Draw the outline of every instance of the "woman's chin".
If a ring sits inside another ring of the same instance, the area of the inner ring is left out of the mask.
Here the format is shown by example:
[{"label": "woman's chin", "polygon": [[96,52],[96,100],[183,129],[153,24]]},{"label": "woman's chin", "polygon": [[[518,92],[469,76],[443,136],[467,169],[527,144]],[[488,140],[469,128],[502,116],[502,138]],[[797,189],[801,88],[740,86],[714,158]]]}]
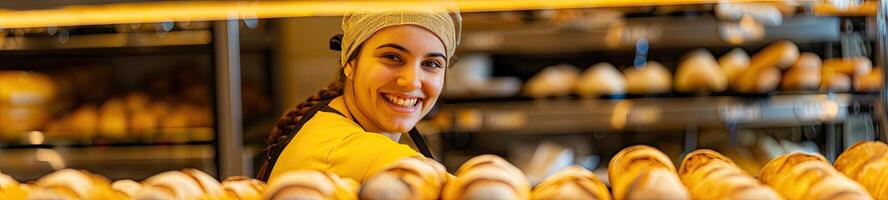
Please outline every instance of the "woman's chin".
[{"label": "woman's chin", "polygon": [[391,131],[389,132],[405,133],[409,132],[416,124],[419,120],[401,119],[392,119],[389,121],[387,121],[388,125],[387,124],[386,130]]}]

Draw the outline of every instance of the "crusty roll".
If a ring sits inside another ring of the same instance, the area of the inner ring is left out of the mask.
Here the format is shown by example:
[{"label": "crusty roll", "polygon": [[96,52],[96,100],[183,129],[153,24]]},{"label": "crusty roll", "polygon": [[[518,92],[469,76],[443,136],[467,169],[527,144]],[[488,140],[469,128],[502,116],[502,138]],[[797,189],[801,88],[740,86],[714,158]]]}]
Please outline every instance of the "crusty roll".
[{"label": "crusty roll", "polygon": [[634,94],[657,94],[669,92],[672,87],[672,77],[671,72],[658,62],[650,61],[644,66],[637,66],[628,68],[623,71],[627,82],[627,93]]},{"label": "crusty roll", "polygon": [[427,199],[439,199],[441,190],[448,179],[449,175],[443,165],[433,160],[422,157],[409,157],[401,160],[389,167],[374,175],[364,182],[360,190],[359,195],[360,199],[365,199],[369,200],[378,199],[414,199],[418,200]]},{"label": "crusty roll", "polygon": [[881,90],[883,86],[883,77],[881,68],[875,67],[868,75],[858,76],[854,77],[853,86],[855,91],[860,92],[877,92]]},{"label": "crusty roll", "polygon": [[658,150],[652,147],[643,145],[635,145],[623,149],[614,156],[609,163],[608,172],[614,199],[618,200],[627,199],[690,199],[690,195],[686,187],[682,184],[670,159],[664,154]]},{"label": "crusty roll", "polygon": [[824,64],[822,74],[822,80],[821,84],[820,89],[824,91],[843,92],[851,91],[852,84],[852,80],[850,76],[846,74],[836,72],[835,68],[825,65]]},{"label": "crusty roll", "polygon": [[128,123],[126,108],[126,104],[121,99],[109,99],[103,104],[99,110],[100,115],[99,119],[98,128],[103,137],[106,137],[115,139],[124,138],[126,135],[128,128],[127,121]]},{"label": "crusty roll", "polygon": [[268,187],[263,193],[263,199],[272,200],[295,199],[327,199],[350,200],[357,199],[357,195],[359,184],[352,179],[340,177],[332,173],[315,170],[298,170],[296,171],[288,172],[275,179],[275,182],[269,183]]},{"label": "crusty roll", "polygon": [[727,78],[730,84],[731,83],[735,82],[740,76],[742,74],[747,70],[749,66],[751,61],[749,56],[742,48],[736,48],[725,54],[721,56],[718,61],[720,66],[726,75]]},{"label": "crusty roll", "polygon": [[823,66],[833,68],[838,73],[845,74],[851,76],[861,76],[869,74],[872,69],[872,64],[868,57],[856,56],[858,57],[835,58],[827,59],[823,61]]},{"label": "crusty roll", "polygon": [[219,182],[214,178],[203,172],[195,169],[185,169],[177,171],[169,171],[155,175],[146,179],[143,183],[143,190],[136,195],[133,199],[139,200],[142,199],[148,200],[149,199],[214,199],[224,198],[225,194],[224,190]]},{"label": "crusty roll", "polygon": [[103,177],[85,171],[70,169],[62,169],[49,174],[42,177],[35,182],[35,189],[29,193],[27,199],[31,200],[48,199],[117,199],[126,198],[123,194],[113,191],[110,186],[110,181]]},{"label": "crusty roll", "polygon": [[561,64],[559,65],[551,66],[544,69],[529,79],[525,85],[524,91],[525,95],[536,98],[543,98],[553,96],[565,96],[570,94],[574,89],[574,87],[579,76],[579,70],[572,66],[567,64]]},{"label": "crusty roll", "polygon": [[750,63],[752,68],[775,67],[782,70],[790,67],[798,60],[800,53],[797,45],[791,41],[785,40],[781,40],[771,44],[753,56]]},{"label": "crusty roll", "polygon": [[700,49],[694,51],[687,55],[679,65],[675,77],[675,90],[679,92],[720,92],[726,90],[728,86],[728,81],[727,77],[711,53],[704,49]]},{"label": "crusty roll", "polygon": [[2,197],[14,200],[25,199],[28,194],[28,192],[12,177],[2,173],[0,173],[0,197]]},{"label": "crusty roll", "polygon": [[448,181],[443,191],[442,196],[442,200],[481,199],[529,199],[530,195],[530,185],[525,175],[519,169],[502,158],[494,155],[481,155],[473,158],[462,164],[456,173],[456,177]]},{"label": "crusty roll", "polygon": [[793,153],[778,157],[768,162],[762,170],[759,177],[761,181],[771,186],[786,199],[830,199],[842,197],[854,197],[857,199],[872,199],[864,188],[855,182],[841,179],[848,179],[842,175],[837,171],[821,156],[817,154]]},{"label": "crusty roll", "polygon": [[221,185],[226,190],[227,196],[231,199],[242,200],[262,200],[262,193],[267,186],[265,183],[259,180],[250,178],[243,176],[231,176],[222,181]]},{"label": "crusty roll", "polygon": [[808,161],[812,161],[828,162],[822,155],[818,154],[811,154],[799,152],[795,152],[797,153],[785,154],[777,157],[771,160],[764,165],[761,170],[758,177],[764,183],[768,184],[772,181],[772,177],[782,173],[786,170],[788,170],[794,166],[802,162]]},{"label": "crusty roll", "polygon": [[111,188],[115,191],[119,192],[125,196],[129,199],[130,199],[136,196],[142,189],[142,185],[139,183],[132,180],[126,179],[122,179],[124,180],[119,180],[115,181],[111,184]]},{"label": "crusty roll", "polygon": [[532,199],[539,200],[576,199],[610,200],[611,196],[606,186],[591,172],[579,166],[569,166],[550,176],[545,179],[532,190]]},{"label": "crusty roll", "polygon": [[583,97],[597,97],[601,95],[621,95],[626,93],[626,80],[622,73],[609,63],[599,63],[590,67],[583,72],[577,82],[576,89],[576,93]]},{"label": "crusty roll", "polygon": [[821,59],[815,54],[807,52],[801,54],[795,63],[783,76],[781,88],[792,90],[818,90],[821,83],[822,68],[821,70],[822,63]]},{"label": "crusty roll", "polygon": [[868,190],[871,195],[877,199],[888,199],[888,183],[883,179],[888,176],[888,145],[880,141],[861,141],[845,150],[836,160],[834,164],[837,170],[841,172],[848,177],[859,182]]},{"label": "crusty roll", "polygon": [[706,149],[698,149],[686,155],[679,168],[679,174],[682,180],[689,190],[693,199],[781,199],[779,195],[769,187],[763,184],[737,167],[732,160],[717,152]]},{"label": "crusty roll", "polygon": [[735,91],[742,93],[746,93],[757,94],[766,93],[776,90],[780,83],[781,73],[779,69],[772,67],[764,67],[762,68],[750,68],[743,72],[734,83],[733,87]]}]

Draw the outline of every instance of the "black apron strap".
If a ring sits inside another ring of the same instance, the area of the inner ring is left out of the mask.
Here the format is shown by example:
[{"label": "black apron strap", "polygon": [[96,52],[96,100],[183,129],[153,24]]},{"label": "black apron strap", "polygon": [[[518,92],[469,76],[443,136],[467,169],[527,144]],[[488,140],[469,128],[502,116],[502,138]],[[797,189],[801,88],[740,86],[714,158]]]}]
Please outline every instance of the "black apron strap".
[{"label": "black apron strap", "polygon": [[305,124],[309,120],[321,109],[325,107],[329,104],[330,100],[326,100],[317,104],[309,109],[300,119],[294,126],[294,127],[287,135],[286,140],[282,140],[277,143],[272,147],[268,149],[268,156],[257,174],[257,178],[263,181],[268,181],[270,174],[280,155],[283,151],[286,146],[294,137]]},{"label": "black apron strap", "polygon": [[[291,132],[287,134],[287,139],[279,142],[275,146],[268,149],[268,156],[257,174],[257,178],[264,181],[268,181],[270,174],[280,155],[284,149],[307,122],[309,120],[319,111],[330,112],[345,117],[345,115],[328,105],[331,100],[327,100],[315,105],[309,109],[295,125]],[[409,136],[422,155],[428,158],[434,159],[434,158],[429,148],[422,135],[414,128],[409,131]]]}]

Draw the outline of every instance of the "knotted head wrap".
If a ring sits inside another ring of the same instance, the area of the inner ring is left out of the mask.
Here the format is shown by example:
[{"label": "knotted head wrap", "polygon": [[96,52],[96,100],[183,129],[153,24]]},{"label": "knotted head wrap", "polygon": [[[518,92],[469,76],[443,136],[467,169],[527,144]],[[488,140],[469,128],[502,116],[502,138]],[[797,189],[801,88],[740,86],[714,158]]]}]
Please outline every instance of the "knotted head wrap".
[{"label": "knotted head wrap", "polygon": [[442,43],[445,48],[446,54],[448,60],[452,57],[460,41],[461,23],[461,17],[455,6],[441,6],[433,4],[425,6],[405,5],[382,9],[377,8],[371,9],[358,10],[344,16],[342,23],[343,36],[341,42],[341,63],[345,64],[348,60],[357,50],[361,44],[381,29],[392,26],[401,25],[415,25],[426,29],[435,34]]}]

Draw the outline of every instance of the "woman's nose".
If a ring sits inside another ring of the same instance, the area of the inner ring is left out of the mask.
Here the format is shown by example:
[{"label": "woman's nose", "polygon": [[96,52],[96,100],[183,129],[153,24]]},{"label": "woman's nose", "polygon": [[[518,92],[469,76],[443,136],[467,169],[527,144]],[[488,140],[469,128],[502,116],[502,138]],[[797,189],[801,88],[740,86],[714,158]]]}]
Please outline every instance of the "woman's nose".
[{"label": "woman's nose", "polygon": [[411,65],[407,67],[402,68],[399,73],[399,77],[397,83],[400,86],[410,91],[417,89],[421,86],[420,76],[420,64],[414,64],[416,65]]}]

